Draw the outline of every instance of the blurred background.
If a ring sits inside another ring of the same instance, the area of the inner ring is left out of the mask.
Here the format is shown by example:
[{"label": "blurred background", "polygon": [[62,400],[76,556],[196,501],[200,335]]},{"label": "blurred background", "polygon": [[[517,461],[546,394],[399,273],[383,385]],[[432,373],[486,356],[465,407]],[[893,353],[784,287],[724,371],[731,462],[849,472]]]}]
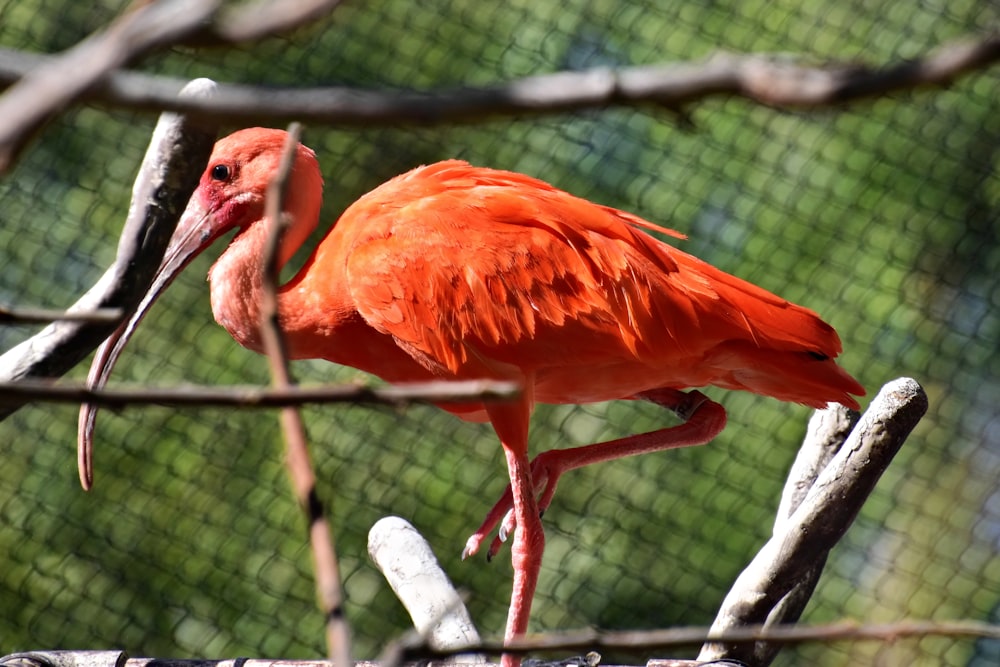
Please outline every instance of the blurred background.
[{"label": "blurred background", "polygon": [[[1000,315],[1000,68],[965,76],[949,89],[928,89],[820,111],[782,111],[735,99],[712,98],[690,107],[692,128],[659,109],[604,110],[440,127],[307,128],[303,141],[317,151],[326,175],[324,221],[375,185],[416,165],[450,157],[538,176],[577,195],[630,211],[689,235],[682,249],[821,313],[844,338],[843,365],[873,393],[902,374],[917,378],[929,393],[930,409],[831,558],[803,621],[879,623],[909,618],[1000,621]],[[134,656],[306,658],[324,654],[304,527],[286,480],[277,415],[268,412],[134,408],[98,420],[95,491],[80,491],[75,466],[76,408],[37,403],[0,423],[0,653],[53,648],[123,648]],[[803,0],[690,2],[513,0],[505,3],[393,0],[346,4],[306,29],[237,50],[172,49],[136,65],[147,72],[251,84],[420,89],[486,83],[563,70],[690,61],[718,51],[784,53],[811,61],[895,62],[997,27],[1000,4],[972,0],[883,2]],[[533,630],[658,628],[709,623],[731,582],[768,536],[784,478],[809,418],[809,409],[749,395],[709,390],[730,412],[728,429],[709,446],[640,457],[573,472],[565,478],[544,521],[548,544],[532,618]],[[331,506],[357,657],[371,657],[409,625],[405,613],[366,556],[366,531],[384,514],[405,516],[428,538],[456,585],[469,592],[468,605],[481,633],[501,633],[509,600],[510,559],[459,561],[460,549],[506,485],[503,458],[491,428],[465,424],[429,406],[401,410],[330,406],[305,410],[322,496]],[[76,106],[50,124],[0,186],[0,303],[65,307],[86,290],[112,261],[135,173],[155,121],[154,115]],[[160,301],[126,353],[112,381],[158,385],[268,383],[266,359],[238,347],[212,319],[204,277],[216,252],[207,252]],[[1000,662],[997,641],[928,638],[895,642],[813,644],[783,651],[776,665],[991,665]],[[10,0],[0,2],[0,46],[49,53],[65,49],[112,20],[129,3],[108,1]],[[533,421],[533,451],[616,438],[671,423],[654,405],[540,406]],[[358,371],[306,361],[293,368],[302,382],[368,381]],[[37,328],[0,328],[0,350],[13,346]]]}]

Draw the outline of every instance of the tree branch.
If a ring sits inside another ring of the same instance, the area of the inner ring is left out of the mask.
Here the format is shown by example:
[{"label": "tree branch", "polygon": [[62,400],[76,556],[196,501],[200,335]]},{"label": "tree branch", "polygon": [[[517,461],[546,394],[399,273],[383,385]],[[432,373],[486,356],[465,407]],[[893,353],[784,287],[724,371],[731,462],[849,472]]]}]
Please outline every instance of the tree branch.
[{"label": "tree branch", "polygon": [[346,403],[377,404],[402,407],[416,403],[508,400],[519,395],[520,388],[516,383],[493,381],[442,381],[374,387],[355,385],[303,386],[295,385],[285,388],[267,388],[256,386],[218,386],[188,385],[166,388],[151,388],[147,386],[112,388],[98,388],[79,383],[54,383],[48,380],[23,379],[15,382],[0,382],[0,413],[5,413],[10,405],[18,407],[29,402],[44,402],[78,404],[85,403],[118,409],[136,406],[203,407],[227,407],[269,409],[310,404]]},{"label": "tree branch", "polygon": [[[688,627],[657,630],[605,632],[594,630],[539,634],[515,639],[506,644],[498,638],[456,650],[436,650],[424,645],[410,645],[405,652],[405,660],[441,659],[471,650],[522,655],[540,651],[582,652],[596,649],[639,654],[700,644],[708,639],[730,642],[774,641],[789,644],[846,641],[872,641],[891,642],[909,638],[918,639],[931,636],[1000,639],[1000,625],[973,620],[936,620],[905,619],[891,623],[865,625],[851,621],[811,626],[786,626],[771,628],[751,627],[715,632],[706,627]],[[122,651],[37,651],[10,654],[0,658],[0,667],[232,667],[238,663],[239,667],[339,667],[328,661],[306,660],[281,660],[248,658],[212,660],[196,659],[131,658]],[[702,663],[695,661],[654,660],[647,662],[648,667],[662,667],[681,664],[692,667]],[[357,662],[358,667],[378,667],[373,662]]]},{"label": "tree branch", "polygon": [[[306,516],[314,567],[317,596],[324,616],[328,656],[338,665],[351,665],[350,635],[343,609],[343,599],[333,535],[323,504],[316,491],[316,480],[310,457],[305,425],[296,406],[282,407],[280,418],[286,446],[286,464],[298,504]],[[270,225],[260,269],[263,287],[262,291],[260,329],[264,351],[268,358],[274,388],[288,391],[294,384],[290,370],[279,318],[279,251],[284,233],[291,221],[284,210],[284,202],[296,156],[301,126],[294,122],[289,128],[277,171],[268,184],[266,195],[265,218]]]},{"label": "tree branch", "polygon": [[121,321],[123,314],[120,309],[108,308],[86,311],[70,312],[66,311],[24,306],[10,306],[0,305],[0,324],[5,325],[46,324],[57,321],[100,323],[116,324]]},{"label": "tree branch", "polygon": [[342,0],[301,0],[291,3],[286,0],[259,0],[253,2],[222,10],[218,19],[185,39],[182,43],[195,46],[218,46],[259,40],[300,27],[329,13],[340,4]]},{"label": "tree branch", "polygon": [[[216,131],[188,118],[170,113],[162,116],[155,130],[135,183],[128,216],[122,230],[115,262],[95,285],[68,309],[69,313],[87,313],[107,308],[117,309],[125,316],[133,311],[152,281],[179,218],[196,186],[214,144]],[[114,330],[117,323],[84,321],[56,321],[34,336],[0,356],[0,381],[9,382],[30,377],[60,377],[87,356]],[[205,78],[193,82],[181,92],[184,97],[204,97],[211,94],[212,83]],[[0,409],[0,420],[6,418],[27,400],[9,394]]]},{"label": "tree branch", "polygon": [[[459,594],[438,562],[430,546],[420,533],[407,521],[399,517],[390,516],[381,519],[373,525],[368,536],[368,553],[410,615],[417,633],[435,649],[458,649],[480,642],[480,637]],[[463,655],[461,663],[482,663],[486,660],[481,656]],[[378,662],[385,664],[387,660],[383,659]]]},{"label": "tree branch", "polygon": [[[309,123],[349,126],[380,124],[448,124],[480,121],[495,117],[552,114],[585,109],[648,105],[676,109],[711,96],[736,96],[774,107],[823,108],[925,86],[947,86],[964,74],[1000,62],[1000,35],[992,34],[948,43],[922,58],[883,66],[837,63],[811,66],[795,62],[785,55],[719,53],[699,62],[595,69],[534,76],[484,87],[467,87],[426,92],[372,90],[341,87],[311,88],[279,88],[221,84],[212,100],[179,100],[175,95],[183,84],[181,80],[118,70],[79,95],[78,100],[143,111],[166,109],[243,124],[298,120]],[[47,57],[0,48],[0,82],[11,82],[51,60]]]},{"label": "tree branch", "polygon": [[175,43],[212,16],[220,4],[220,0],[171,0],[145,4],[123,15],[104,30],[92,35],[61,55],[49,58],[28,72],[0,98],[0,171],[6,171],[37,129],[56,111],[76,100],[88,89],[110,72],[158,46]]},{"label": "tree branch", "polygon": [[[36,131],[56,112],[85,97],[114,71],[155,50],[189,42],[205,44],[225,44],[262,38],[296,27],[332,10],[340,0],[305,0],[295,3],[265,0],[221,11],[222,0],[160,0],[156,2],[139,3],[104,29],[93,34],[59,56],[15,58],[16,62],[28,67],[20,71],[17,81],[0,99],[0,171],[7,171]],[[184,83],[176,81],[168,97],[175,97]]]},{"label": "tree branch", "polygon": [[[817,562],[821,563],[847,530],[883,472],[927,408],[927,398],[920,385],[910,378],[901,378],[885,385],[862,417],[844,445],[818,475],[807,495],[736,580],[721,607],[712,626],[714,632],[727,633],[733,629],[766,623],[773,610],[798,582],[807,580]],[[753,644],[737,644],[715,641],[705,644],[699,656],[700,660],[731,659],[762,667]],[[781,506],[788,507],[793,503],[787,502]]]}]

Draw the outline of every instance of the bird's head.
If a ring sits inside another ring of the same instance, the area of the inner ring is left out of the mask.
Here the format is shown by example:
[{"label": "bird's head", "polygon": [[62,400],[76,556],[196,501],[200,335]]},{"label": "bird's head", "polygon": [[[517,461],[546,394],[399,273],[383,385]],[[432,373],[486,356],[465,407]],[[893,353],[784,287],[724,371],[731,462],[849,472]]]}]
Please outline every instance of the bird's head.
[{"label": "bird's head", "polygon": [[[288,135],[285,131],[265,128],[248,128],[234,133],[218,141],[188,207],[182,216],[167,252],[167,258],[173,255],[195,257],[216,239],[234,229],[243,230],[264,220],[267,188],[278,171],[282,153]],[[322,181],[314,151],[299,143],[290,178],[293,186],[286,189],[283,209],[291,215],[293,222],[283,238],[281,261],[286,261],[315,228],[318,219]]]},{"label": "bird's head", "polygon": [[[188,264],[216,240],[235,229],[238,236],[265,220],[266,193],[270,182],[278,172],[287,133],[281,130],[262,128],[250,128],[233,133],[217,142],[198,186],[181,216],[148,292],[144,295],[134,314],[117,329],[100,347],[90,369],[88,384],[93,387],[103,386],[126,343],[151,306]],[[278,261],[284,264],[315,228],[318,221],[322,188],[319,166],[312,150],[299,143],[284,201],[284,210],[291,215],[292,223],[283,234]],[[97,407],[85,404],[81,409],[78,436],[78,453],[81,483],[88,489],[92,483],[92,440]]]}]

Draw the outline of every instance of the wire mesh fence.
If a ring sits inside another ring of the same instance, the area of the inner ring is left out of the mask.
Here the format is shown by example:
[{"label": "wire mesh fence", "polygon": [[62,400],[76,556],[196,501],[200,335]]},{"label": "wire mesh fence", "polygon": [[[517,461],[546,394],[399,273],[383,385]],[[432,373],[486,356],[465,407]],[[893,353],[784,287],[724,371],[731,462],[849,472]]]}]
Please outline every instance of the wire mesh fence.
[{"label": "wire mesh fence", "polygon": [[[580,196],[635,213],[690,235],[682,249],[820,313],[844,339],[843,365],[872,392],[889,379],[909,374],[926,387],[931,408],[832,557],[803,620],[969,619],[1000,622],[1000,354],[1000,73],[987,68],[945,89],[928,88],[822,110],[787,110],[729,98],[709,98],[687,109],[689,124],[667,109],[617,108],[449,125],[308,127],[303,140],[318,153],[326,184],[322,220],[331,221],[355,198],[405,169],[450,157],[535,175]],[[133,655],[311,657],[324,652],[302,520],[289,491],[274,414],[226,409],[128,409],[98,422],[96,489],[82,493],[73,464],[76,412],[72,407],[33,403],[0,425],[3,464],[0,468],[0,652],[40,648],[127,648]],[[329,16],[282,37],[227,50],[176,47],[135,64],[148,73],[275,86],[351,86],[396,89],[481,85],[540,73],[692,60],[717,52],[778,53],[819,61],[886,63],[918,56],[945,42],[996,28],[1000,7],[985,2],[512,2],[400,2],[347,3]],[[729,410],[729,426],[711,445],[608,463],[568,474],[544,519],[547,548],[532,618],[533,629],[642,629],[709,623],[734,577],[768,535],[780,489],[807,420],[808,409],[738,392],[706,391]],[[466,538],[503,490],[507,474],[492,430],[460,421],[432,407],[390,408],[330,406],[305,408],[321,496],[330,502],[357,656],[373,656],[409,622],[366,556],[365,533],[384,514],[404,515],[428,538],[483,632],[501,632],[507,609],[510,560],[459,561]],[[63,308],[93,284],[111,262],[136,170],[156,117],[102,106],[70,107],[45,128],[0,185],[0,302]],[[149,316],[116,373],[116,381],[151,385],[268,383],[266,360],[239,347],[212,319],[204,279],[212,258],[202,257]],[[0,47],[45,53],[65,49],[111,21],[128,2],[0,1]],[[998,642],[936,637],[917,641],[813,644],[783,651],[776,664],[997,664]],[[533,420],[533,451],[621,437],[669,424],[660,407],[631,403],[539,407]],[[355,370],[305,360],[293,369],[303,382],[372,381]],[[0,328],[0,347],[7,349],[37,330],[28,326]]]}]

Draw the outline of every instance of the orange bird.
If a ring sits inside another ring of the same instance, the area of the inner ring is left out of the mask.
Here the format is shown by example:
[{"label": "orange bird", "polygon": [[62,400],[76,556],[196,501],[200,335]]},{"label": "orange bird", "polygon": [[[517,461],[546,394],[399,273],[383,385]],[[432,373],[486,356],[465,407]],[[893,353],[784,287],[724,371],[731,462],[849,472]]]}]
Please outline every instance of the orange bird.
[{"label": "orange bird", "polygon": [[[279,319],[291,358],[320,358],[361,369],[393,383],[447,379],[493,379],[519,381],[525,390],[513,401],[440,405],[465,420],[491,422],[500,440],[509,469],[510,487],[467,543],[463,556],[476,553],[488,534],[501,527],[487,554],[491,557],[512,531],[513,590],[505,637],[525,634],[545,542],[539,512],[549,505],[560,474],[577,467],[634,454],[705,443],[726,425],[724,408],[699,393],[680,390],[709,385],[752,392],[820,408],[833,401],[856,409],[864,388],[833,361],[842,348],[836,331],[812,312],[713,267],[644,233],[654,231],[679,238],[684,236],[630,214],[583,200],[528,176],[449,160],[412,170],[376,188],[346,209],[298,274],[279,290]],[[260,353],[261,261],[267,233],[264,217],[266,186],[277,170],[286,132],[254,127],[220,140],[169,246],[154,283],[136,314],[100,349],[91,372],[92,381],[102,383],[132,331],[152,303],[192,258],[229,230],[238,232],[209,272],[214,317],[241,345]],[[614,399],[647,399],[677,412],[686,422],[673,427],[595,445],[545,452],[530,462],[528,451],[529,418],[536,403],[575,404]],[[285,206],[293,221],[280,244],[280,262],[286,263],[318,225],[323,183],[314,151],[299,144]],[[89,487],[93,410],[86,406],[81,413],[82,481]],[[504,655],[506,666],[518,661]]]}]

